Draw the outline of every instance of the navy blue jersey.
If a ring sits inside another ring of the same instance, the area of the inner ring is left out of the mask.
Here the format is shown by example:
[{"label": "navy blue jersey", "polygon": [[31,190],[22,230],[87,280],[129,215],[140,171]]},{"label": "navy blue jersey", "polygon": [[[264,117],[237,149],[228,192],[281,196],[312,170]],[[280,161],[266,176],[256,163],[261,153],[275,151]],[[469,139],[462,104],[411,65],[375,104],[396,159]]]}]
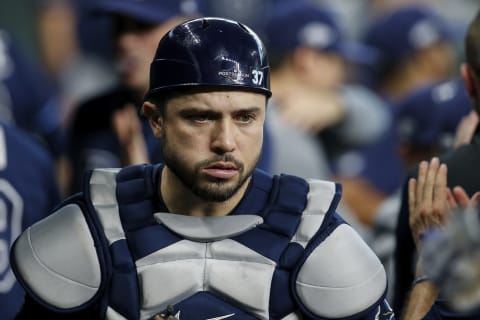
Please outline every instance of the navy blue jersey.
[{"label": "navy blue jersey", "polygon": [[365,165],[360,173],[360,176],[366,179],[378,190],[385,194],[390,195],[392,194],[400,188],[404,170],[398,150],[398,143],[397,134],[394,126],[392,125],[382,137],[376,142],[359,151]]},{"label": "navy blue jersey", "polygon": [[41,68],[34,63],[22,50],[18,44],[2,30],[0,30],[0,119],[5,122],[12,123],[25,130],[33,133],[39,136],[47,146],[49,151],[56,157],[63,153],[65,144],[65,136],[63,128],[61,124],[59,105],[53,86],[49,83],[48,79]]},{"label": "navy blue jersey", "polygon": [[24,290],[16,283],[14,275],[9,266],[9,248],[22,231],[35,222],[45,217],[52,209],[59,199],[52,159],[47,151],[26,133],[15,127],[0,124],[0,302],[1,318],[6,320],[13,318],[23,302]]}]

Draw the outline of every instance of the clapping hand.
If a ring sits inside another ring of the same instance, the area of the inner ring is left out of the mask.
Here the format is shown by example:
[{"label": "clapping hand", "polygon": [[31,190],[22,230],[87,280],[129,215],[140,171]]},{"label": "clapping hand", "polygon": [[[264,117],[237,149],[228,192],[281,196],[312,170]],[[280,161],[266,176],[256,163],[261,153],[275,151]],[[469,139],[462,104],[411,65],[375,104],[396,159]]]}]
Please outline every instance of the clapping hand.
[{"label": "clapping hand", "polygon": [[458,185],[452,189],[447,187],[447,168],[445,164],[440,164],[439,159],[435,157],[430,162],[422,161],[419,166],[418,177],[409,180],[409,189],[408,193],[409,203],[409,222],[414,240],[418,250],[421,246],[421,239],[424,234],[429,228],[444,225],[450,214],[455,208],[473,206],[480,198],[480,192],[476,193],[470,198],[463,188]]}]

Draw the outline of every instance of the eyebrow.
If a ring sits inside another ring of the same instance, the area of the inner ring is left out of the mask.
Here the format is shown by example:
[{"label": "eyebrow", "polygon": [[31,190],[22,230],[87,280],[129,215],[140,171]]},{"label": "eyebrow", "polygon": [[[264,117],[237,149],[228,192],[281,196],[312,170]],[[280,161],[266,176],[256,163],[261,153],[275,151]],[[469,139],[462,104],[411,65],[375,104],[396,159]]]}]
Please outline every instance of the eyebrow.
[{"label": "eyebrow", "polygon": [[[189,107],[179,111],[180,115],[185,115],[191,113],[206,113],[214,115],[219,115],[223,112],[219,111],[213,110],[209,108],[197,107]],[[250,107],[237,109],[232,111],[232,113],[239,113],[243,112],[252,113],[257,113],[261,111],[261,107],[253,106],[255,107]]]}]

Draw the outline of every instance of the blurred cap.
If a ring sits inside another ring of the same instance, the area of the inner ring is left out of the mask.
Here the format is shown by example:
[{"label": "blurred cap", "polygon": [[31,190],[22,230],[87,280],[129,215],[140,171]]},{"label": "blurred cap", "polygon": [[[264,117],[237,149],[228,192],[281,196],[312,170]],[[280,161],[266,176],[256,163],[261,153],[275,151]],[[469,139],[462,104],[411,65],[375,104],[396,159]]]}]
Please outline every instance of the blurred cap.
[{"label": "blurred cap", "polygon": [[274,0],[243,0],[239,1],[225,0],[201,0],[199,3],[202,14],[215,17],[220,17],[236,21],[246,25],[253,29],[257,34],[263,32],[263,29],[268,19],[265,18],[271,13]]},{"label": "blurred cap", "polygon": [[190,16],[198,14],[198,4],[196,0],[100,0],[93,6],[92,11],[99,14],[120,15],[132,18],[144,22],[155,24],[159,24],[174,17],[181,16]]},{"label": "blurred cap", "polygon": [[462,81],[458,79],[424,87],[414,92],[401,101],[397,106],[398,133],[401,142],[406,143],[410,143],[419,146],[438,146],[444,148],[449,148],[453,141],[457,126],[462,118],[467,115],[472,109],[470,100]]},{"label": "blurred cap", "polygon": [[273,11],[267,24],[265,32],[266,38],[266,42],[270,52],[283,53],[287,53],[298,47],[308,47],[324,51],[337,53],[349,61],[354,63],[367,64],[372,63],[374,58],[374,51],[365,46],[355,42],[346,40],[333,12],[316,4],[301,0],[299,1],[285,1],[280,3],[273,7]]},{"label": "blurred cap", "polygon": [[380,17],[370,25],[366,33],[365,40],[366,44],[376,49],[381,58],[394,64],[416,51],[430,46],[440,41],[450,39],[447,23],[434,13],[432,9],[422,6],[406,6],[395,10],[388,14]]}]

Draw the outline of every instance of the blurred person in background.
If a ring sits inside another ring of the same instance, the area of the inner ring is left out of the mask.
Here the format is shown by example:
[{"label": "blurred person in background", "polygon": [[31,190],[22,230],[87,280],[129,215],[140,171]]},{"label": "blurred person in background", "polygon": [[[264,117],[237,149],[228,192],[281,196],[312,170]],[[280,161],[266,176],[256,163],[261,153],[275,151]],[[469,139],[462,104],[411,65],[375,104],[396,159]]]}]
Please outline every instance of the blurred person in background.
[{"label": "blurred person in background", "polygon": [[429,160],[434,156],[447,152],[458,145],[456,134],[458,128],[463,119],[473,113],[470,103],[470,99],[462,79],[454,77],[454,79],[429,85],[413,91],[394,106],[397,120],[397,129],[399,140],[399,153],[401,157],[406,171],[417,165],[420,161]]},{"label": "blurred person in background", "polygon": [[435,15],[429,7],[411,6],[403,6],[374,17],[364,32],[364,40],[366,45],[376,50],[376,58],[370,69],[374,72],[369,74],[370,82],[369,86],[383,99],[391,120],[385,133],[376,141],[363,148],[353,149],[339,158],[337,171],[340,180],[344,186],[346,201],[366,225],[376,224],[376,218],[383,215],[381,211],[386,210],[390,212],[398,210],[398,194],[405,171],[398,149],[397,122],[394,105],[416,88],[451,78],[454,62],[453,50],[449,45],[445,23]]},{"label": "blurred person in background", "polygon": [[60,116],[63,127],[68,127],[72,113],[76,107],[86,100],[110,88],[115,85],[116,79],[112,60],[113,52],[113,41],[108,33],[111,29],[111,25],[105,17],[92,15],[90,11],[96,1],[90,0],[37,0],[35,8],[35,19],[40,61],[44,65],[46,72],[54,86],[60,100]]},{"label": "blurred person in background", "polygon": [[[430,212],[424,211],[428,216],[440,213],[445,219],[444,225],[440,226],[434,223],[426,227],[419,252],[422,269],[426,278],[430,280],[435,287],[442,292],[446,301],[452,309],[461,312],[475,312],[478,316],[480,308],[480,209],[478,205],[478,193],[470,198],[460,189],[456,188],[456,194],[460,193],[461,199],[450,205],[433,208]],[[439,202],[439,193],[431,192],[435,194],[434,201]],[[422,204],[421,198],[414,203]],[[438,171],[435,181],[439,180]],[[444,201],[449,202],[448,197]],[[436,213],[434,209],[440,209]],[[417,298],[413,294],[412,299]]]},{"label": "blurred person in background", "polygon": [[446,20],[437,15],[430,6],[406,5],[391,10],[375,17],[367,29],[364,39],[365,43],[377,50],[378,58],[372,72],[371,85],[389,101],[395,101],[409,93],[413,89],[435,82],[447,79],[455,73],[456,59],[453,43],[453,39]]},{"label": "blurred person in background", "polygon": [[434,157],[429,162],[425,161],[420,162],[417,176],[408,180],[408,199],[409,223],[419,256],[415,264],[415,278],[401,319],[478,319],[480,315],[480,300],[478,280],[479,254],[478,250],[479,240],[478,234],[479,226],[478,202],[480,198],[480,192],[476,192],[471,196],[460,186],[448,187],[447,176],[448,166],[444,163],[440,163],[439,158]]},{"label": "blurred person in background", "polygon": [[102,0],[92,6],[92,13],[109,16],[112,20],[116,51],[116,65],[120,80],[117,86],[92,98],[76,108],[69,124],[69,147],[68,154],[72,169],[69,193],[80,190],[83,173],[89,169],[100,167],[115,167],[161,160],[160,146],[152,134],[145,119],[138,118],[137,109],[148,86],[148,69],[159,40],[171,27],[196,15],[198,10],[196,1],[192,0],[177,1],[173,0],[157,1]]},{"label": "blurred person in background", "polygon": [[364,188],[358,188],[358,191],[372,191],[378,201],[371,202],[373,211],[385,196],[392,194],[400,186],[403,175],[402,165],[396,149],[398,144],[396,133],[395,114],[393,105],[410,93],[415,89],[441,81],[449,79],[453,74],[456,61],[445,21],[436,16],[430,8],[425,6],[403,6],[378,16],[372,21],[365,33],[364,40],[366,44],[377,50],[377,59],[372,68],[371,85],[390,107],[388,111],[392,114],[393,121],[389,132],[369,148],[363,149],[359,154],[365,166],[360,176],[365,182]]},{"label": "blurred person in background", "polygon": [[60,199],[60,195],[56,178],[56,173],[52,154],[45,147],[40,141],[21,128],[11,124],[6,124],[0,117],[0,302],[1,318],[5,320],[13,320],[23,303],[25,293],[22,287],[18,284],[10,267],[9,250],[15,239],[29,226],[48,215]]},{"label": "blurred person in background", "polygon": [[[449,150],[455,146],[458,126],[471,111],[469,97],[461,79],[454,79],[422,87],[412,92],[394,106],[397,120],[396,128],[399,141],[397,151],[402,162],[403,170],[407,172],[421,161],[428,160]],[[409,253],[399,255],[398,247],[403,247],[403,239],[397,239],[398,219],[402,197],[402,189],[400,188],[383,203],[376,218],[376,224],[383,227],[376,228],[377,238],[384,238],[377,243],[383,247],[376,250],[382,252],[381,256],[388,259],[392,295],[395,287],[408,287],[410,283],[396,279],[396,275],[403,270],[408,269]]]},{"label": "blurred person in background", "polygon": [[[267,26],[266,41],[271,58],[272,70],[271,78],[272,90],[275,94],[271,102],[272,107],[269,111],[282,123],[295,128],[305,136],[305,140],[315,140],[322,153],[316,156],[324,158],[328,166],[328,174],[338,179],[338,160],[352,149],[359,148],[379,139],[389,127],[390,120],[387,107],[375,93],[365,87],[350,81],[347,76],[352,65],[372,63],[373,56],[370,49],[348,39],[343,33],[333,13],[329,8],[310,1],[282,1],[277,3]],[[349,189],[344,187],[345,199],[343,213],[347,220],[355,226],[369,243],[369,227],[360,220],[354,208],[349,205]],[[294,153],[288,157],[282,157],[281,161],[299,165]],[[289,145],[283,144],[286,150],[290,149]]]},{"label": "blurred person in background", "polygon": [[[294,125],[312,134],[317,134],[331,128],[337,142],[328,149],[330,159],[335,159],[336,148],[366,145],[378,138],[387,129],[388,115],[382,100],[370,90],[354,83],[349,83],[349,73],[351,65],[372,63],[375,54],[368,48],[345,37],[333,12],[327,7],[321,6],[312,1],[296,1],[284,0],[277,1],[266,28],[266,42],[270,50],[274,67],[274,76],[272,84],[277,91],[280,113]],[[369,126],[365,126],[366,113],[370,113]]]},{"label": "blurred person in background", "polygon": [[10,266],[9,253],[10,247],[23,230],[49,214],[60,198],[60,178],[57,165],[63,155],[65,144],[65,137],[59,114],[58,96],[45,71],[32,56],[15,35],[5,30],[0,30],[0,307],[2,319],[12,320],[23,302],[24,291],[16,281]]},{"label": "blurred person in background", "polygon": [[[480,69],[479,57],[480,53],[480,16],[478,12],[476,18],[470,23],[465,40],[465,51],[466,61],[461,67],[461,73],[464,84],[470,99],[470,105],[476,116],[468,115],[460,122],[461,126],[457,131],[459,136],[464,136],[463,143],[456,143],[456,148],[441,155],[438,162],[448,167],[447,177],[448,187],[461,186],[470,198],[476,192],[480,190],[480,176],[475,168],[480,160],[480,155],[478,145],[478,116],[480,101],[478,92],[480,87],[479,79]],[[395,256],[395,285],[394,308],[399,312],[403,309],[411,284],[414,279],[417,251],[409,222],[408,204],[409,198],[407,181],[403,188],[402,203],[398,219],[396,240],[397,246]],[[471,319],[472,315],[457,313],[442,301],[442,294],[438,298],[434,297],[424,310],[427,319],[434,319],[436,314],[439,318]],[[416,167],[409,171],[408,177],[418,177],[418,170],[424,170],[427,165],[423,163],[422,167]],[[422,287],[428,288],[428,284],[418,284]],[[463,135],[464,130],[471,135]],[[472,317],[478,318],[478,315]]]},{"label": "blurred person in background", "polygon": [[57,178],[60,185],[62,180],[59,165],[62,161],[66,146],[66,133],[60,117],[60,103],[58,94],[43,68],[26,52],[26,48],[10,33],[5,30],[0,30],[0,118],[3,123],[14,125],[28,132],[46,148],[56,163]]},{"label": "blurred person in background", "polygon": [[378,94],[384,99],[393,120],[387,132],[379,140],[365,148],[357,150],[342,160],[343,168],[353,164],[360,167],[357,175],[352,175],[350,179],[342,181],[352,190],[352,207],[358,207],[362,217],[373,217],[375,212],[386,198],[396,192],[400,186],[404,173],[402,164],[397,151],[398,142],[397,138],[395,114],[393,105],[415,89],[430,84],[449,79],[452,75],[454,63],[453,49],[449,45],[446,29],[446,24],[433,13],[429,7],[409,6],[403,6],[375,18],[366,30],[364,43],[377,50],[376,63],[372,66],[373,74],[371,85]]},{"label": "blurred person in background", "polygon": [[200,10],[204,15],[222,17],[235,20],[250,26],[254,30],[262,37],[265,33],[265,29],[268,19],[279,0],[244,0],[240,1],[222,0],[201,0],[199,2]]}]

